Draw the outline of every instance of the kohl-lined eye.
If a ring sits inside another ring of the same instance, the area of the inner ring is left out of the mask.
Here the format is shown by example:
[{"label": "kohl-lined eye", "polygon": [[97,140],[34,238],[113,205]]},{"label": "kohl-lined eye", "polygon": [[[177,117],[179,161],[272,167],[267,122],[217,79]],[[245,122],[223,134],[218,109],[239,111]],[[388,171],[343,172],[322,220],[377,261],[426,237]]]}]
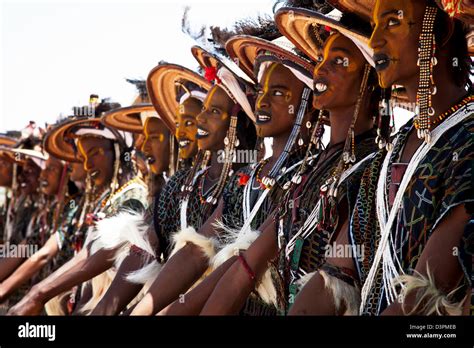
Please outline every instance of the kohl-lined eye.
[{"label": "kohl-lined eye", "polygon": [[388,27],[391,27],[396,26],[400,24],[400,21],[397,19],[389,19],[388,23]]},{"label": "kohl-lined eye", "polygon": [[179,128],[179,123],[175,123],[176,128]]},{"label": "kohl-lined eye", "polygon": [[185,123],[185,127],[186,126],[188,127],[193,125],[195,124],[191,121],[186,121]]},{"label": "kohl-lined eye", "polygon": [[210,111],[214,114],[220,114],[220,111],[218,109],[214,108]]},{"label": "kohl-lined eye", "polygon": [[340,58],[341,57],[336,57],[334,60],[334,61],[337,65],[341,65],[344,64],[344,59]]},{"label": "kohl-lined eye", "polygon": [[324,58],[322,55],[318,55],[316,58],[316,61],[319,65],[319,63],[323,62]]},{"label": "kohl-lined eye", "polygon": [[274,90],[273,93],[274,96],[282,96],[285,94],[279,90]]}]

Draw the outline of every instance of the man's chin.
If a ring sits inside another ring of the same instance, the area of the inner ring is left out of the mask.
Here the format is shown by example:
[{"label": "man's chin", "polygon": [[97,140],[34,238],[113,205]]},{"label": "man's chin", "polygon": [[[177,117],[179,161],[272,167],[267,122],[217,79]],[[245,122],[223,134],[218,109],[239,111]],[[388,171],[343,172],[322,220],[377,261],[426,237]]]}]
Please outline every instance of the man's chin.
[{"label": "man's chin", "polygon": [[380,87],[384,89],[389,88],[393,85],[395,84],[395,82],[393,76],[393,75],[389,69],[391,68],[389,68],[386,70],[378,73],[379,79],[379,83]]}]

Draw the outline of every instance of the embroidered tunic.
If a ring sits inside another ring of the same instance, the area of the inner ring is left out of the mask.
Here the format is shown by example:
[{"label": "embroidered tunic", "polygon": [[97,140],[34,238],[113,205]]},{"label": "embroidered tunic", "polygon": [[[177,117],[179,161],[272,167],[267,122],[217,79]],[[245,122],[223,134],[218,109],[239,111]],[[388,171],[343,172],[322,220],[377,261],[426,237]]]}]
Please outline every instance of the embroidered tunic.
[{"label": "embroidered tunic", "polygon": [[[324,152],[319,156],[323,156],[303,179],[302,184],[297,187],[289,204],[290,208],[280,211],[280,216],[283,222],[284,241],[279,252],[279,276],[275,279],[278,295],[279,309],[282,313],[289,309],[299,289],[296,283],[302,276],[314,272],[320,268],[325,261],[328,244],[334,231],[318,227],[305,238],[296,235],[301,229],[320,199],[320,188],[333,173],[337,166],[343,151],[343,144],[339,144],[337,148],[328,158],[324,158]],[[363,170],[371,161],[367,160],[357,167],[339,186],[337,198],[339,206],[345,205],[350,206],[350,201],[355,199]],[[369,155],[376,151],[375,132],[371,130],[355,137],[355,147],[356,163],[364,159]],[[286,256],[286,245],[292,238],[295,242],[294,249]],[[343,218],[349,219],[349,214]]]},{"label": "embroidered tunic", "polygon": [[[403,272],[411,274],[414,270],[428,240],[440,222],[452,208],[462,204],[472,205],[474,200],[472,181],[472,165],[474,158],[474,114],[470,114],[467,118],[444,133],[418,165],[404,193],[401,206],[391,231],[391,237],[394,242],[394,247]],[[350,240],[353,245],[364,245],[366,257],[362,261],[355,260],[361,282],[365,281],[373,261],[380,235],[380,230],[377,219],[375,193],[377,182],[385,153],[381,150],[364,173],[350,226]],[[382,280],[381,266],[379,267],[362,314],[379,315],[387,306]],[[399,163],[404,144],[414,124],[411,119],[398,133],[398,140],[389,162],[387,180],[384,186],[386,197],[390,197],[390,189],[394,180],[398,182],[400,178],[394,178],[393,165]],[[463,243],[464,251],[460,253],[460,264],[465,273],[465,285],[470,284],[471,280],[468,270],[472,267],[472,259],[468,257],[468,243]],[[472,240],[472,236],[466,232],[463,241]]]},{"label": "embroidered tunic", "polygon": [[[178,171],[172,176],[159,195],[155,197],[153,207],[153,217],[155,229],[160,243],[160,249],[163,254],[163,259],[166,261],[171,251],[171,236],[181,229],[181,222],[180,218],[181,210],[181,205],[185,197],[181,189],[193,169],[187,168]],[[199,230],[204,223],[212,214],[216,206],[211,209],[207,209],[207,205],[201,203],[198,185],[202,177],[203,173],[197,179],[193,186],[193,190],[189,193],[189,197],[186,214],[187,224]],[[206,199],[212,191],[213,186],[207,192],[203,193],[203,199]]]},{"label": "embroidered tunic", "polygon": [[[251,165],[243,168],[234,175],[226,187],[223,193],[223,197],[224,203],[222,219],[223,223],[230,229],[239,229],[245,224],[244,213],[244,190],[247,184],[255,188],[259,186],[256,179],[256,172],[260,167],[255,165]],[[256,229],[268,218],[275,208],[283,193],[282,186],[291,179],[299,167],[298,163],[303,159],[306,151],[306,145],[297,149],[293,154],[289,156],[286,162],[282,165],[288,169],[295,165],[295,170],[285,172],[278,181],[264,200],[251,224],[251,229]],[[241,312],[242,315],[276,315],[276,309],[268,305],[261,300],[256,292],[251,294]],[[255,204],[263,191],[260,187],[259,189],[253,189],[250,199],[250,209]],[[243,185],[241,181],[241,176],[246,176],[250,179]]]}]

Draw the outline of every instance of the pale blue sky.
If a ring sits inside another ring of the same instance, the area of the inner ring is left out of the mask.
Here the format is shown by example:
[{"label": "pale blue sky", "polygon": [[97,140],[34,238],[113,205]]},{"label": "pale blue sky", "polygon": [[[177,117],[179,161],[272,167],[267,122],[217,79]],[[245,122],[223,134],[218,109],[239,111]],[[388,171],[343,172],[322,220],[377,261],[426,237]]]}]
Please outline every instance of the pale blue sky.
[{"label": "pale blue sky", "polygon": [[69,114],[72,106],[86,104],[90,93],[97,93],[101,97],[110,97],[125,106],[132,102],[136,94],[135,88],[126,82],[124,78],[146,78],[150,70],[161,60],[184,65],[193,69],[198,67],[189,51],[194,42],[181,31],[181,18],[185,4],[191,6],[189,14],[191,23],[198,27],[202,24],[229,26],[237,19],[264,13],[271,13],[273,0],[240,0],[236,1],[198,0],[166,0],[112,1],[106,0],[92,1],[88,0],[36,1],[0,0],[1,39],[0,104],[0,132],[23,128],[31,118],[42,126],[46,122],[54,122],[60,113]]}]

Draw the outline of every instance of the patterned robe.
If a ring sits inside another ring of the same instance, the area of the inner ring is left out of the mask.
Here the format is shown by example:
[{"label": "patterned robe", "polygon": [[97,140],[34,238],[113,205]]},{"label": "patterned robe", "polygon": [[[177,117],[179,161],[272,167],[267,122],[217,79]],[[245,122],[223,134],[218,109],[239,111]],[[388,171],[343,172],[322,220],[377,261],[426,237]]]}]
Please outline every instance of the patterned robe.
[{"label": "patterned robe", "polygon": [[[403,197],[402,203],[391,232],[402,270],[407,274],[412,274],[429,239],[444,217],[456,206],[465,204],[467,209],[472,211],[474,199],[472,176],[474,157],[474,113],[444,133],[419,164],[410,180]],[[353,245],[364,245],[366,257],[361,261],[355,260],[361,282],[365,281],[373,261],[380,235],[380,230],[377,220],[375,194],[380,170],[385,154],[382,150],[376,156],[369,167],[364,171],[350,226],[349,237]],[[368,300],[361,314],[379,315],[387,306],[382,280],[381,266],[379,268],[373,285],[369,292]],[[460,297],[465,291],[465,287],[471,284],[472,250],[472,233],[467,229],[460,246],[459,261],[465,274],[464,287],[459,292]],[[413,127],[412,119],[398,132],[398,141],[390,159],[387,180],[384,187],[388,196],[392,180],[392,165],[399,162],[405,141]]]}]

